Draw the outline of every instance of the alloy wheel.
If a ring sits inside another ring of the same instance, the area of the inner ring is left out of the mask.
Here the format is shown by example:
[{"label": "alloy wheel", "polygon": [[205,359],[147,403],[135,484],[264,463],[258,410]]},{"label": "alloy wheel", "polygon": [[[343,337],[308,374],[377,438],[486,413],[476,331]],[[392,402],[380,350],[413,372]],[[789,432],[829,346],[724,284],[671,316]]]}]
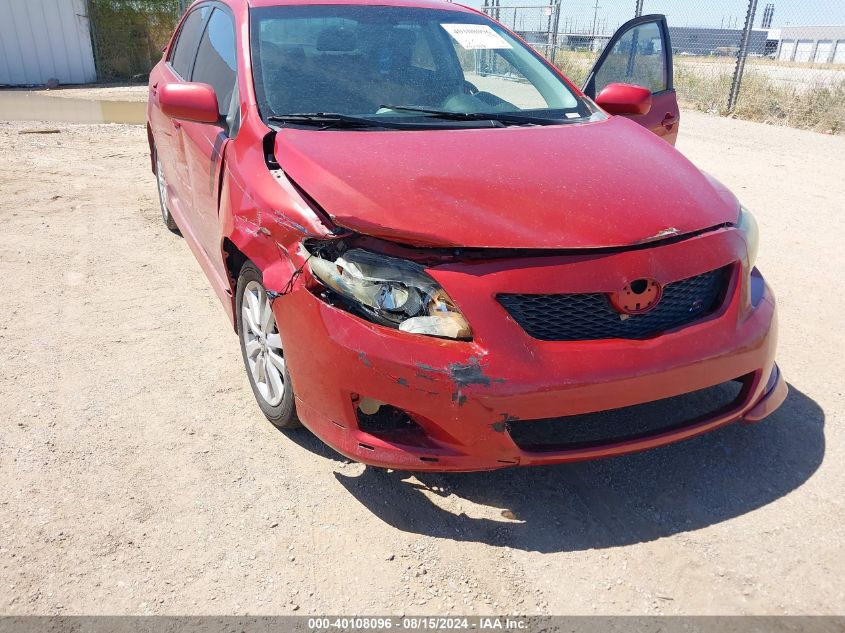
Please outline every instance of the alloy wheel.
[{"label": "alloy wheel", "polygon": [[285,363],[280,335],[275,320],[269,298],[263,286],[256,281],[250,281],[244,289],[242,304],[242,333],[247,363],[254,382],[262,398],[271,406],[277,406],[282,401],[285,391]]}]

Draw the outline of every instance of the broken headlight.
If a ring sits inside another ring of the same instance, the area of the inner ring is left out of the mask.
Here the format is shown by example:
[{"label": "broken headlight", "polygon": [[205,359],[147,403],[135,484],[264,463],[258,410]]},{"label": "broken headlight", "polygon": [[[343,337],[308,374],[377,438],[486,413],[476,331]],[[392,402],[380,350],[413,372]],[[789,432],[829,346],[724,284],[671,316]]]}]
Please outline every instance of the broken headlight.
[{"label": "broken headlight", "polygon": [[755,265],[759,246],[759,229],[755,218],[746,208],[741,206],[739,215],[736,224],[736,228],[743,233],[747,246],[748,260],[748,270],[753,269]]},{"label": "broken headlight", "polygon": [[313,254],[309,261],[310,269],[315,278],[377,322],[395,327],[406,332],[455,339],[470,339],[471,333],[468,323],[447,294],[433,278],[427,274],[422,266],[410,261],[381,255],[360,249],[350,249],[332,261]]}]

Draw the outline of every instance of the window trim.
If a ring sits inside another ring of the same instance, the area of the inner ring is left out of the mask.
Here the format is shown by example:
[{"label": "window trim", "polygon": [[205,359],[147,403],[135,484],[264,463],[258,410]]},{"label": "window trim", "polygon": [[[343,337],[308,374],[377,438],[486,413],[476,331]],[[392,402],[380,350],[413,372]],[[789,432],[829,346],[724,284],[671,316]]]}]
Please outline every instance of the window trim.
[{"label": "window trim", "polygon": [[[202,9],[212,7],[217,2],[207,2],[196,6],[186,13],[179,25],[179,28],[168,52],[166,63],[167,67],[173,72],[176,77],[186,82],[190,82],[190,77],[184,77],[178,72],[173,64],[173,57],[178,46],[186,24],[191,14]],[[199,37],[193,53],[193,57],[190,66],[190,74],[192,75],[199,47],[199,43],[205,31],[207,24],[212,12],[210,10],[208,15],[204,18],[200,26]]]},{"label": "window trim", "polygon": [[666,71],[666,86],[661,90],[651,92],[654,96],[674,91],[674,80],[673,55],[670,36],[666,17],[662,14],[650,14],[633,18],[619,27],[610,38],[589,73],[582,89],[584,93],[592,99],[596,99],[595,88],[595,81],[597,72],[611,53],[613,47],[629,30],[651,23],[656,23],[661,32],[664,60]]},{"label": "window trim", "polygon": [[[191,66],[191,78],[185,81],[192,82],[200,46],[208,28],[211,17],[216,9],[220,9],[231,18],[232,30],[235,52],[235,82],[233,94],[238,93],[235,112],[229,111],[226,115],[222,115],[218,125],[229,138],[234,138],[239,130],[243,112],[242,113],[239,79],[241,75],[241,69],[238,60],[237,23],[233,12],[229,6],[217,0],[211,0],[198,6],[197,8],[211,8],[204,21]],[[238,122],[234,134],[231,133],[228,120],[234,113],[235,117]]]},{"label": "window trim", "polygon": [[[233,34],[235,38],[236,62],[237,64],[237,22],[234,14],[231,8],[225,3],[218,0],[208,0],[193,7],[185,15],[180,23],[167,55],[166,64],[175,75],[180,79],[186,82],[191,82],[199,50],[199,46],[202,39],[206,32],[209,22],[215,8],[222,10],[228,14],[232,21],[233,27]],[[182,76],[175,68],[172,63],[173,55],[181,37],[185,24],[189,16],[196,11],[201,10],[206,8],[211,9],[202,21],[199,35],[190,66],[190,74],[187,78]],[[236,77],[240,77],[240,68],[236,68]]]}]

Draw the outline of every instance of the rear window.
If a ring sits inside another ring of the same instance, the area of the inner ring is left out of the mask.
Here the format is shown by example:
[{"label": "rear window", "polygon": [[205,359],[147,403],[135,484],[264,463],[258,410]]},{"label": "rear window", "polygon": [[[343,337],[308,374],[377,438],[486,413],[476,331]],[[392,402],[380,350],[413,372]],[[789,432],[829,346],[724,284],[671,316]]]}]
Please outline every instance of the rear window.
[{"label": "rear window", "polygon": [[187,16],[180,31],[173,51],[170,60],[171,65],[178,75],[186,80],[190,79],[191,71],[204,24],[210,8],[205,7],[194,10]]}]

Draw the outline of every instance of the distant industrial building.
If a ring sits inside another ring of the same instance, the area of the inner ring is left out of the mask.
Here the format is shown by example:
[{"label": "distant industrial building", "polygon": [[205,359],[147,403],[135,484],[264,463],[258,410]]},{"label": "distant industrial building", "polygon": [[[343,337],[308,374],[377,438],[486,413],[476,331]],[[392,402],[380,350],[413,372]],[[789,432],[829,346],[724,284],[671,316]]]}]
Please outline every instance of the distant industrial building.
[{"label": "distant industrial building", "polygon": [[[669,30],[673,53],[679,55],[709,56],[714,55],[734,55],[738,52],[742,38],[742,29],[691,27],[676,27],[670,26]],[[752,30],[749,41],[749,54],[763,56],[766,52],[766,44],[768,39],[768,32],[764,30]]]},{"label": "distant industrial building", "polygon": [[845,26],[822,26],[789,26],[770,30],[770,39],[778,41],[778,45],[775,55],[776,59],[787,61],[806,62],[822,64],[827,63],[845,64]]},{"label": "distant industrial building", "polygon": [[[770,2],[764,8],[761,28],[751,30],[747,53],[752,57],[767,57],[778,60],[820,64],[845,64],[845,25],[831,26],[786,26],[779,28],[770,28],[774,15],[774,5]],[[739,28],[670,26],[669,30],[673,54],[684,56],[736,56],[741,45],[743,30]],[[559,32],[551,39],[549,32],[541,28],[534,30],[517,30],[518,34],[538,48],[552,44],[563,49],[599,51],[606,45],[612,35],[606,33],[578,32]]]},{"label": "distant industrial building", "polygon": [[[845,64],[845,26],[789,26],[776,29],[752,30],[749,41],[749,56],[769,56],[780,60],[822,64],[829,63]],[[673,54],[680,55],[711,56],[716,55],[734,55],[738,52],[742,36],[741,29],[685,27],[675,27],[669,26]]]}]

